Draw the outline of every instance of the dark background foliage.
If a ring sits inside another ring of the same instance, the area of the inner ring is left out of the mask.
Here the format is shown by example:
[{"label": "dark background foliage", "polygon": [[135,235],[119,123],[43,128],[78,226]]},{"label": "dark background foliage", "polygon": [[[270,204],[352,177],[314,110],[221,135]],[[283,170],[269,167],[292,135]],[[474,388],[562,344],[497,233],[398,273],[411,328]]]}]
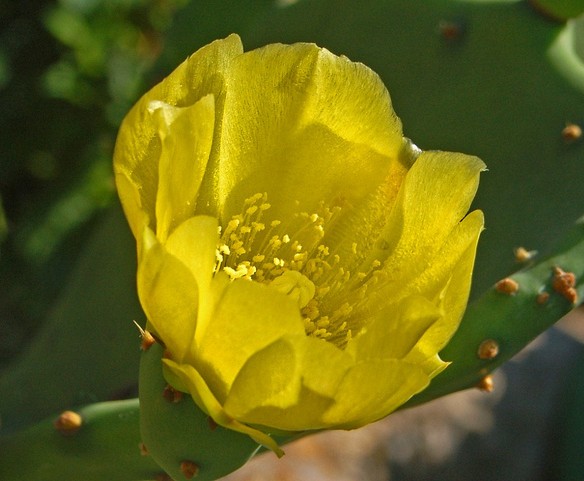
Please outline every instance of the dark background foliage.
[{"label": "dark background foliage", "polygon": [[118,125],[132,103],[148,85],[147,74],[160,53],[163,33],[180,3],[176,1],[104,0],[74,0],[58,2],[43,0],[9,1],[0,2],[0,102],[2,109],[0,120],[0,190],[2,201],[0,264],[0,365],[14,356],[32,336],[63,287],[98,214],[116,200],[111,170],[111,155]]}]

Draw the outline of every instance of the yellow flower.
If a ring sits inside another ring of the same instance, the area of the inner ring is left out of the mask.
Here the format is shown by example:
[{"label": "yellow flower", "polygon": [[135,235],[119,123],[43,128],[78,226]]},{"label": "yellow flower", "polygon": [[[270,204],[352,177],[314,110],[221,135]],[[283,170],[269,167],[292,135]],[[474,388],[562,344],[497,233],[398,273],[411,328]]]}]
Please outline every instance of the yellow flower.
[{"label": "yellow flower", "polygon": [[166,380],[177,389],[190,393],[197,405],[220,425],[244,433],[280,454],[280,449],[268,434],[332,428],[354,429],[386,416],[426,386],[447,364],[437,356],[456,330],[466,306],[478,237],[484,223],[481,211],[467,213],[485,165],[477,158],[461,154],[421,151],[404,138],[385,86],[371,69],[311,44],[270,45],[244,54],[239,37],[233,35],[200,49],[142,98],[123,121],[115,151],[115,174],[120,197],[138,245],[138,291],[151,330],[163,341],[170,355],[163,362]]}]

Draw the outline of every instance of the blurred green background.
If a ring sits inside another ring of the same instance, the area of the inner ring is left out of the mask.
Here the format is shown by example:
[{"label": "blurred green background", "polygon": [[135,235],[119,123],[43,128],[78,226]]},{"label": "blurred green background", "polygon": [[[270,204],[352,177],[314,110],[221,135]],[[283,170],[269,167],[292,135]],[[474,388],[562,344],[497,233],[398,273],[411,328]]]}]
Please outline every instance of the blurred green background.
[{"label": "blurred green background", "polygon": [[0,249],[0,365],[4,365],[29,342],[66,283],[80,251],[101,212],[116,201],[111,170],[111,156],[117,127],[134,100],[153,80],[152,66],[160,53],[163,34],[180,2],[120,1],[4,1],[0,2],[0,101],[2,108],[0,119],[0,187],[4,212],[1,218],[2,242]]},{"label": "blurred green background", "polygon": [[474,296],[517,268],[512,249],[521,245],[544,253],[552,249],[584,211],[584,142],[563,140],[561,131],[569,123],[584,124],[584,36],[581,21],[557,22],[538,13],[522,0],[473,1],[413,0],[276,0],[0,0],[0,353],[0,421],[3,430],[19,429],[68,406],[135,396],[138,364],[137,334],[131,320],[145,321],[134,294],[134,245],[119,208],[112,179],[111,160],[117,128],[134,101],[200,46],[233,32],[239,33],[247,50],[272,42],[310,41],[374,68],[386,83],[407,135],[423,149],[455,150],[478,155],[488,164],[475,205],[486,211],[487,229],[480,244],[474,282]]}]

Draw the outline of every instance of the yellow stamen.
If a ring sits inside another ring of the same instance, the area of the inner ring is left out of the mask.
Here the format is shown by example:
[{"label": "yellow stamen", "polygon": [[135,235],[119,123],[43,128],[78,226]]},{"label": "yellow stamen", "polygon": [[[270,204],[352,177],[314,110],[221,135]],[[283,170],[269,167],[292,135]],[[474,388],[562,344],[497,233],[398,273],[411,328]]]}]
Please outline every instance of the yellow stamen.
[{"label": "yellow stamen", "polygon": [[366,272],[351,272],[352,267],[360,264],[356,242],[352,243],[350,252],[346,260],[331,250],[324,240],[326,233],[336,221],[341,211],[340,206],[326,207],[323,202],[315,212],[298,212],[287,224],[278,219],[261,219],[270,213],[271,204],[267,202],[267,194],[257,194],[245,199],[242,213],[232,217],[220,231],[220,239],[216,253],[217,258],[215,272],[225,271],[232,280],[246,279],[267,284],[297,301],[304,322],[306,334],[332,342],[342,348],[363,327],[362,323],[355,315],[368,287],[377,283],[382,275],[382,262],[374,260]]}]

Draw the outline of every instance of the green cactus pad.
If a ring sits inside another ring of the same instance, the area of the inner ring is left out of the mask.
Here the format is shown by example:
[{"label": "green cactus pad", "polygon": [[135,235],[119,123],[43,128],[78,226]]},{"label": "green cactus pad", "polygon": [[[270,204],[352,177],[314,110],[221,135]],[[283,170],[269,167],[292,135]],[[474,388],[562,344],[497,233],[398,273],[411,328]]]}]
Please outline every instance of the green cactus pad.
[{"label": "green cactus pad", "polygon": [[78,410],[83,422],[79,430],[73,434],[65,435],[55,429],[54,422],[57,416],[47,419],[32,427],[10,437],[0,438],[0,478],[4,481],[57,481],[72,480],[95,481],[131,481],[154,480],[162,471],[149,456],[140,455],[139,412],[137,400],[98,403]]},{"label": "green cactus pad", "polygon": [[140,368],[140,395],[141,415],[140,422],[143,442],[157,463],[176,481],[181,481],[186,479],[181,469],[181,462],[194,463],[198,468],[197,481],[209,481],[217,479],[240,467],[259,450],[259,446],[247,436],[212,424],[207,415],[200,410],[189,395],[185,394],[176,403],[163,396],[167,384],[162,374],[162,360],[163,348],[156,342],[142,356]]}]

